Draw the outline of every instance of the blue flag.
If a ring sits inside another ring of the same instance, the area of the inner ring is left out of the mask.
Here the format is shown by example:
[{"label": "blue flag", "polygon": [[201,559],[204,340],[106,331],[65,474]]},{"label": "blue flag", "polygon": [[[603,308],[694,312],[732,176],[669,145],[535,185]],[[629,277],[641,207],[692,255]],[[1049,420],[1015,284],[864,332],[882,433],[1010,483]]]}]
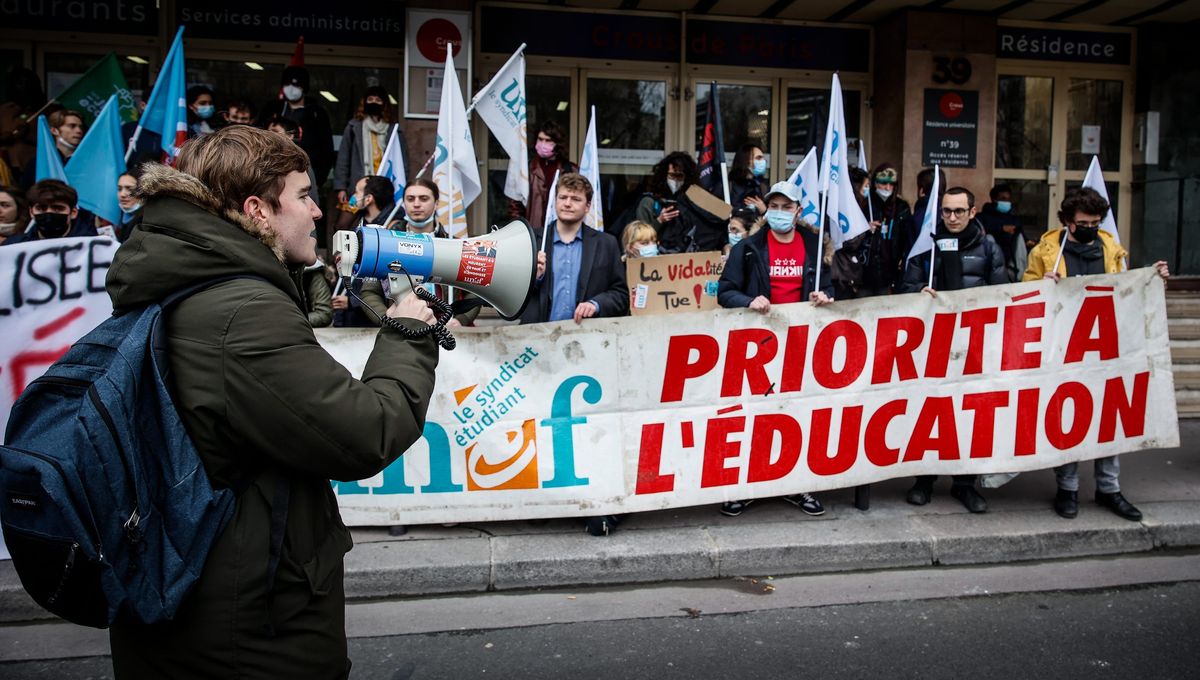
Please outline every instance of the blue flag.
[{"label": "blue flag", "polygon": [[44,179],[57,179],[66,182],[66,175],[60,155],[57,149],[55,139],[51,133],[45,116],[38,116],[38,132],[35,177],[35,181],[40,181]]},{"label": "blue flag", "polygon": [[119,224],[122,215],[117,196],[117,182],[125,167],[120,129],[121,121],[120,104],[117,95],[112,95],[79,145],[66,170],[66,180],[78,193],[78,205],[114,224]]},{"label": "blue flag", "polygon": [[182,37],[184,28],[180,26],[156,81],[128,148],[126,159],[130,156],[143,129],[149,130],[160,135],[162,149],[169,158],[174,158],[187,137],[187,119],[186,86]]}]

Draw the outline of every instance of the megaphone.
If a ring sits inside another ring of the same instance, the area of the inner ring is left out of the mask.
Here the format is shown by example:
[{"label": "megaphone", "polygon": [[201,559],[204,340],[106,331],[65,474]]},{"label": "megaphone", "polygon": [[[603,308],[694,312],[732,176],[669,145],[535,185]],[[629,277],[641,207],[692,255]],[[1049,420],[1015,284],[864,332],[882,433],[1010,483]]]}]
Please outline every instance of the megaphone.
[{"label": "megaphone", "polygon": [[355,231],[337,231],[332,238],[338,272],[341,277],[388,279],[393,298],[409,288],[409,276],[416,283],[436,283],[458,288],[473,294],[495,308],[503,318],[513,320],[520,316],[528,303],[535,279],[537,251],[534,232],[527,222],[517,219],[497,231],[466,239],[436,238],[430,235],[360,225]]}]

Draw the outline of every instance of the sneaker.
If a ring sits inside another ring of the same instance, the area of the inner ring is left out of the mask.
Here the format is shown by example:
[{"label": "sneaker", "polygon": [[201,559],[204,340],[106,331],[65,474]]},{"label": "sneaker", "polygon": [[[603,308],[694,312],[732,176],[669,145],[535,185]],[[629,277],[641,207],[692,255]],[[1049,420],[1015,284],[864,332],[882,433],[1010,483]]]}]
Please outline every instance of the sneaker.
[{"label": "sneaker", "polygon": [[785,501],[789,502],[797,507],[806,514],[812,516],[819,516],[824,514],[825,510],[822,504],[814,497],[807,493],[797,494],[783,497]]},{"label": "sneaker", "polygon": [[754,500],[739,500],[737,501],[731,501],[723,503],[720,510],[721,514],[732,517],[739,516]]},{"label": "sneaker", "polygon": [[608,516],[603,516],[587,518],[585,522],[585,528],[586,532],[593,536],[607,536],[614,532],[619,521],[617,517],[610,515]]}]

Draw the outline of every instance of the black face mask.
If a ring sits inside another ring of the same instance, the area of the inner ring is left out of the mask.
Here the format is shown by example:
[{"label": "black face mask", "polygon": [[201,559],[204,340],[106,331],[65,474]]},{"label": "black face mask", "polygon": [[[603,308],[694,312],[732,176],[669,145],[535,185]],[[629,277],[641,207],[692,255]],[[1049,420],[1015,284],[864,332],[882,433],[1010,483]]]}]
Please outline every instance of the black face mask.
[{"label": "black face mask", "polygon": [[70,226],[69,215],[60,213],[44,212],[34,216],[35,228],[43,238],[56,238],[64,236],[67,232]]},{"label": "black face mask", "polygon": [[377,118],[381,116],[383,112],[383,105],[379,103],[365,103],[363,107],[364,114]]},{"label": "black face mask", "polygon": [[1079,242],[1085,244],[1090,244],[1098,237],[1099,227],[1086,228],[1084,227],[1076,226],[1073,235],[1074,239]]}]

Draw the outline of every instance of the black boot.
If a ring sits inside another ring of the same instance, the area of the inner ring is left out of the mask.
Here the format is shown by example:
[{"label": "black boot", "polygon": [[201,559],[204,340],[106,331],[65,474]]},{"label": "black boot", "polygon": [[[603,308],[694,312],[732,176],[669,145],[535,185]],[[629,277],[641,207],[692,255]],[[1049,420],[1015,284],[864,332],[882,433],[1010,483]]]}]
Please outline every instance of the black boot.
[{"label": "black boot", "polygon": [[1132,521],[1141,521],[1143,516],[1139,510],[1124,498],[1120,492],[1108,493],[1097,491],[1095,495],[1096,502],[1103,507],[1107,507],[1120,517]]},{"label": "black boot", "polygon": [[1057,514],[1061,517],[1068,519],[1074,519],[1078,514],[1078,507],[1077,492],[1059,488],[1057,492],[1056,496],[1053,502],[1053,506]]},{"label": "black boot", "polygon": [[906,499],[907,502],[914,505],[924,505],[930,502],[932,494],[932,488],[935,477],[929,477],[923,476],[917,478],[912,488],[907,492]]},{"label": "black boot", "polygon": [[971,513],[983,513],[987,511],[987,503],[983,496],[976,491],[974,486],[958,485],[953,485],[951,489],[951,496],[959,500]]}]

